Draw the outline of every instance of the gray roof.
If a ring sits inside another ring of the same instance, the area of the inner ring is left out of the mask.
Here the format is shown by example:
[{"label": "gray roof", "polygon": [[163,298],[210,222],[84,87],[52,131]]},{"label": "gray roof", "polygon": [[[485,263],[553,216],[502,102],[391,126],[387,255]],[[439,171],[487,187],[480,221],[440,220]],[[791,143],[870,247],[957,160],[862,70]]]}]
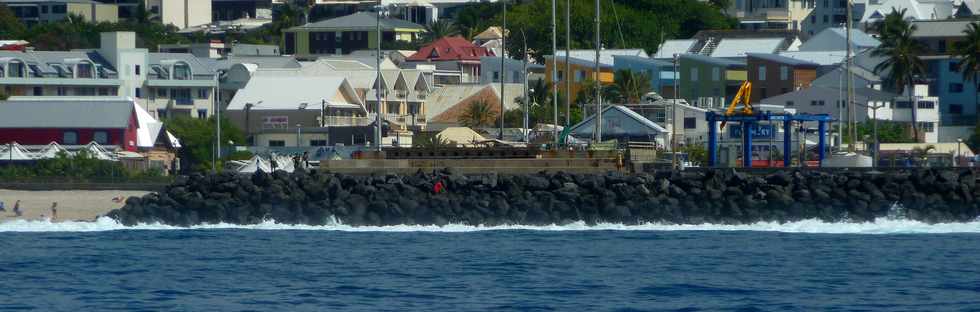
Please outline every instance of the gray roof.
[{"label": "gray roof", "polygon": [[[350,15],[326,20],[307,24],[289,29],[291,31],[301,29],[372,29],[376,29],[378,21],[376,13],[366,12],[360,12]],[[381,21],[381,28],[388,30],[396,28],[403,28],[425,30],[424,26],[400,19],[384,18]]]},{"label": "gray roof", "polygon": [[614,60],[621,60],[637,62],[646,63],[646,64],[661,67],[674,66],[672,61],[659,60],[657,59],[638,56],[624,55],[613,55]]},{"label": "gray roof", "polygon": [[[835,87],[823,86],[814,85],[808,88],[767,98],[760,101],[760,103],[771,104],[781,104],[789,100],[812,97],[821,98],[836,98],[840,96],[841,90]],[[855,87],[854,90],[855,99],[858,101],[866,101],[870,100],[881,101],[890,101],[900,95],[863,87]]]},{"label": "gray roof", "polygon": [[0,102],[0,128],[75,128],[84,129],[101,128],[116,129],[128,127],[130,119],[133,115],[133,105],[132,101],[93,101],[47,100],[14,100],[10,101]]},{"label": "gray roof", "polygon": [[[618,55],[627,55],[647,57],[648,56],[643,49],[603,49],[599,54],[600,63],[604,65],[612,66],[614,62],[613,56]],[[595,56],[595,50],[572,50],[568,53],[572,59],[591,60],[594,64]],[[555,54],[559,57],[563,57],[566,55],[564,50],[560,50]]]},{"label": "gray roof", "polygon": [[113,66],[96,52],[92,51],[29,51],[25,52],[11,51],[0,51],[0,58],[14,58],[22,60],[29,65],[34,65],[46,75],[57,75],[58,71],[52,64],[69,65],[70,61],[86,60],[110,71],[114,71]]},{"label": "gray roof", "polygon": [[761,53],[747,53],[748,58],[757,58],[770,61],[789,65],[798,66],[804,66],[815,67],[819,66],[819,64],[803,60],[788,57],[775,54]]},{"label": "gray roof", "polygon": [[961,37],[966,35],[962,32],[967,29],[969,23],[976,21],[973,19],[959,19],[957,20],[931,20],[913,21],[912,24],[917,28],[912,36],[917,38],[926,37]]},{"label": "gray roof", "polygon": [[748,53],[777,53],[783,45],[786,39],[782,38],[725,38],[720,41],[711,54],[712,57],[743,57]]},{"label": "gray roof", "polygon": [[289,56],[231,56],[226,59],[217,61],[217,69],[226,70],[230,69],[235,64],[254,64],[263,69],[276,69],[274,68],[285,69],[292,68],[296,69],[302,67],[300,63],[293,57]]},{"label": "gray roof", "polygon": [[846,57],[846,51],[785,51],[779,53],[779,55],[790,58],[814,63],[823,66],[838,64],[842,63]]},{"label": "gray roof", "polygon": [[[595,64],[594,58],[592,59],[584,59],[578,58],[574,57],[568,58],[570,63],[590,68],[594,68]],[[606,64],[600,61],[600,68],[609,68],[613,67],[613,63]],[[563,56],[559,56],[556,62],[563,62],[566,58]],[[554,57],[549,55],[544,58],[549,59]]]},{"label": "gray roof", "polygon": [[673,39],[671,40],[667,40],[659,47],[657,53],[652,57],[662,59],[672,59],[674,54],[681,54],[690,53],[693,48],[698,41],[697,39]]},{"label": "gray roof", "polygon": [[[846,39],[847,33],[843,28],[837,27],[832,28],[828,28],[816,34],[800,46],[800,51],[835,51],[846,50]],[[857,29],[851,29],[851,36],[852,48],[859,51],[870,48],[876,47],[881,44],[877,39]]]},{"label": "gray roof", "polygon": [[735,60],[694,54],[684,54],[680,56],[680,59],[689,59],[700,62],[718,65],[723,66],[730,66],[743,67],[746,65],[744,62]]},{"label": "gray roof", "polygon": [[214,75],[216,72],[216,64],[208,58],[200,58],[188,53],[148,53],[148,65],[164,65],[168,61],[181,61],[190,65],[193,75]]}]

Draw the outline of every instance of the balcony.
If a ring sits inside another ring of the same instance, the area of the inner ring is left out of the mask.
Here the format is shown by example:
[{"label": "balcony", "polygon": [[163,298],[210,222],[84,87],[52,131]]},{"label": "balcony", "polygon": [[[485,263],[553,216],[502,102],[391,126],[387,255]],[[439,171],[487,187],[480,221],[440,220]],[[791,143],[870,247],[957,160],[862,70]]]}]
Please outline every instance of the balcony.
[{"label": "balcony", "polygon": [[173,99],[175,104],[178,105],[193,105],[193,99],[191,98],[176,98],[174,99]]},{"label": "balcony", "polygon": [[785,8],[759,8],[752,11],[745,11],[739,12],[735,15],[744,21],[788,21],[790,17],[789,9]]},{"label": "balcony", "polygon": [[373,119],[366,117],[340,116],[325,116],[324,121],[324,126],[366,126],[370,125],[373,121]]}]

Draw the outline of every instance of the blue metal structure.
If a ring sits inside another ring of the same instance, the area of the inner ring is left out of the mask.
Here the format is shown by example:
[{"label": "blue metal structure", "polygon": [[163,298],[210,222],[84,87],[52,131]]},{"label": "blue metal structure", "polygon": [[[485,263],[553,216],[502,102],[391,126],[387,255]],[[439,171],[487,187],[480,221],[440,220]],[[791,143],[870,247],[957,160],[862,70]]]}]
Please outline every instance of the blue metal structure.
[{"label": "blue metal structure", "polygon": [[717,166],[718,140],[718,122],[738,122],[742,128],[742,166],[748,168],[752,166],[752,130],[758,122],[763,121],[777,122],[782,121],[784,130],[783,147],[784,167],[789,167],[791,160],[791,129],[793,121],[804,122],[817,122],[819,135],[818,144],[818,162],[822,167],[826,149],[826,124],[832,120],[831,116],[826,114],[793,114],[762,112],[751,115],[734,115],[728,116],[710,111],[705,114],[709,129],[708,138],[708,150],[709,156],[708,163],[709,167]]}]

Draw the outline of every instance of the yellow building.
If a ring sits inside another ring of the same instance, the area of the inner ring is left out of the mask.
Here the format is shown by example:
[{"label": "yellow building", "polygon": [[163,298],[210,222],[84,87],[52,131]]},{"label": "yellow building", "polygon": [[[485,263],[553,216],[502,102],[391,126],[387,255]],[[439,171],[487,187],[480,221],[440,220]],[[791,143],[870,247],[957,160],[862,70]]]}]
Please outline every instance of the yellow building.
[{"label": "yellow building", "polygon": [[[565,61],[566,57],[559,56],[557,62],[557,80],[559,92],[564,92],[565,88],[565,79],[570,76],[571,81],[570,86],[570,100],[574,103],[577,99],[580,90],[584,88],[586,81],[595,80],[595,62],[572,57],[568,59],[569,71],[572,75],[566,75],[565,70]],[[597,79],[605,85],[614,83],[614,70],[612,65],[600,63],[600,72]],[[555,85],[555,79],[551,75],[552,69],[555,65],[555,58],[552,56],[546,56],[545,69],[545,82],[549,85]]]}]

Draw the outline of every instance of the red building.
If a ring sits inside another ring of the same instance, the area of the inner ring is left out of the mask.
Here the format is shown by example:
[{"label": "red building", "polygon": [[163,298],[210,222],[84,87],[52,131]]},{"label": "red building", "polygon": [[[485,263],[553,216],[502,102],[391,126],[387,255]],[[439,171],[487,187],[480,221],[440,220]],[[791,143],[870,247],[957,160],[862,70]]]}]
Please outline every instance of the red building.
[{"label": "red building", "polygon": [[117,146],[123,151],[138,151],[139,122],[135,104],[130,101],[31,101],[25,100],[0,102],[0,143],[9,143],[14,142],[24,145],[46,145],[52,142],[56,142],[62,145],[83,145],[93,142],[108,146]]},{"label": "red building", "polygon": [[[495,56],[492,50],[487,48],[478,46],[469,41],[461,37],[456,36],[441,38],[423,47],[414,54],[406,58],[406,62],[427,64],[431,64],[435,65],[437,71],[448,72],[458,72],[458,81],[436,81],[436,83],[461,83],[478,82],[480,75],[480,61],[481,57],[490,56]],[[448,73],[442,76],[452,76]]]}]

